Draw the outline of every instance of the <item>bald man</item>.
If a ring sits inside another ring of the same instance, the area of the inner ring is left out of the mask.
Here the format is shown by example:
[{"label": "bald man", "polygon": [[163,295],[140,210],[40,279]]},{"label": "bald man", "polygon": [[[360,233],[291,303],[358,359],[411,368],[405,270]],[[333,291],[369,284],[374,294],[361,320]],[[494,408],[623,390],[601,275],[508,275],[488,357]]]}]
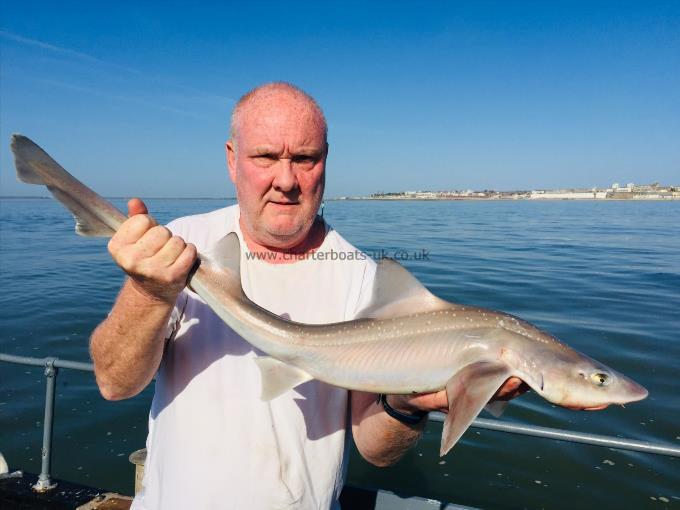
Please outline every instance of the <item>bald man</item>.
[{"label": "bald man", "polygon": [[[445,392],[416,396],[391,395],[378,400],[376,395],[344,390],[313,380],[266,403],[260,400],[260,374],[253,359],[261,354],[225,325],[196,294],[184,288],[198,251],[206,251],[227,233],[236,232],[246,255],[242,256],[241,273],[244,291],[253,301],[276,314],[303,323],[328,323],[354,319],[370,299],[376,266],[316,215],[323,196],[328,149],[326,120],[320,108],[311,96],[288,83],[270,83],[252,90],[238,101],[232,114],[231,136],[225,147],[230,178],[236,186],[238,205],[176,220],[165,227],[154,224],[141,200],[129,201],[129,218],[108,244],[113,260],[129,275],[108,318],[92,334],[91,349],[98,386],[104,398],[115,400],[135,396],[156,376],[155,392],[150,414],[144,489],[135,498],[132,509],[295,508],[325,509],[337,507],[347,465],[349,429],[363,458],[380,467],[394,463],[421,435],[428,411],[447,409]],[[520,381],[510,379],[498,394],[500,398],[514,396]],[[321,260],[314,252],[353,253],[342,260]]]}]

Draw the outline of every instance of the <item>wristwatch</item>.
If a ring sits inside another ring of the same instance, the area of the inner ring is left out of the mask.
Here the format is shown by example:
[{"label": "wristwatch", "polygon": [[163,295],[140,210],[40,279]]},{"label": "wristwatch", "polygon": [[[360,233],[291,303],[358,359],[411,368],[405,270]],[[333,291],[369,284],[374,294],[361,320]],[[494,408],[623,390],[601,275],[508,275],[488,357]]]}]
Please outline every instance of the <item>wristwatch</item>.
[{"label": "wristwatch", "polygon": [[387,394],[380,394],[377,399],[377,403],[382,406],[386,413],[393,418],[407,425],[417,425],[428,415],[428,411],[420,411],[410,414],[403,413],[391,407],[387,401]]}]

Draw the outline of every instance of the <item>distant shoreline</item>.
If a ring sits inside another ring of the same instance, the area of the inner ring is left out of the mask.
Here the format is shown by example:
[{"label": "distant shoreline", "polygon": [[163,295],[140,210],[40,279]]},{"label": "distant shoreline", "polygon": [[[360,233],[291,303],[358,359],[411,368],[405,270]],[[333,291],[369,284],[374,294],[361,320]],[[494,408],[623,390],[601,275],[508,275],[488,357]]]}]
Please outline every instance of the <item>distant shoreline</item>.
[{"label": "distant shoreline", "polygon": [[[666,202],[679,201],[680,197],[666,198],[603,198],[599,199],[591,198],[499,198],[466,197],[450,198],[379,198],[357,197],[334,197],[330,198],[324,198],[324,202],[349,201],[382,202],[468,202],[472,201],[477,202],[516,202],[520,201],[529,202],[605,202],[609,201],[624,202]],[[145,200],[174,200],[178,201],[197,200],[224,201],[235,201],[237,197],[212,198],[214,197],[139,197]],[[16,200],[25,199],[36,200],[52,200],[52,196],[0,196],[0,200]],[[133,197],[103,197],[109,200],[126,200]]]},{"label": "distant shoreline", "polygon": [[346,198],[328,198],[323,200],[328,202],[333,201],[358,201],[401,202],[441,202],[450,201],[463,202],[470,201],[493,202],[499,201],[512,202],[524,201],[529,202],[604,202],[608,201],[627,202],[649,202],[656,201],[660,202],[679,201],[680,197],[668,198],[601,198],[599,199],[593,198],[498,198],[469,197],[445,198],[375,198],[350,197]]},{"label": "distant shoreline", "polygon": [[[236,197],[161,197],[137,197],[147,200],[217,200],[223,201],[226,200],[236,200]],[[0,196],[0,200],[5,199],[40,199],[51,200],[54,198],[50,196]],[[134,197],[130,196],[122,196],[108,197],[106,196],[102,198],[109,200],[116,200],[121,199],[128,200]]]}]

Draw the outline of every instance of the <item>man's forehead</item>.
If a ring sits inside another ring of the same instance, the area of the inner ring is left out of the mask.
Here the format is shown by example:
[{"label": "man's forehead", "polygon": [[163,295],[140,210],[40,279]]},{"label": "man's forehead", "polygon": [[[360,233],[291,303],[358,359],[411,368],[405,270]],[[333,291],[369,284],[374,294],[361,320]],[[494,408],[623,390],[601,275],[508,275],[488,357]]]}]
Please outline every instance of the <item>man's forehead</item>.
[{"label": "man's forehead", "polygon": [[280,117],[289,117],[302,119],[307,118],[323,123],[323,115],[316,104],[313,100],[293,92],[287,91],[272,91],[264,93],[256,94],[239,107],[241,120],[249,120],[253,118]]},{"label": "man's forehead", "polygon": [[314,127],[322,127],[323,120],[316,110],[308,106],[302,105],[281,105],[277,104],[265,105],[263,104],[244,109],[241,114],[241,125],[253,125],[263,127],[291,123],[298,125]]},{"label": "man's forehead", "polygon": [[325,144],[325,130],[322,121],[310,111],[278,109],[258,109],[245,112],[241,118],[240,127],[238,134],[241,141],[253,146],[266,146],[277,145],[282,143],[313,147]]},{"label": "man's forehead", "polygon": [[246,146],[247,152],[252,155],[263,155],[282,152],[286,149],[295,154],[300,155],[304,155],[317,156],[322,153],[325,147],[321,144],[308,144],[280,143],[270,143],[266,144],[260,144],[252,146]]},{"label": "man's forehead", "polygon": [[296,92],[283,89],[285,90],[272,90],[262,91],[251,96],[240,106],[242,111],[263,109],[268,111],[275,110],[302,111],[308,111],[312,110],[320,114],[319,109],[315,102],[310,98]]}]

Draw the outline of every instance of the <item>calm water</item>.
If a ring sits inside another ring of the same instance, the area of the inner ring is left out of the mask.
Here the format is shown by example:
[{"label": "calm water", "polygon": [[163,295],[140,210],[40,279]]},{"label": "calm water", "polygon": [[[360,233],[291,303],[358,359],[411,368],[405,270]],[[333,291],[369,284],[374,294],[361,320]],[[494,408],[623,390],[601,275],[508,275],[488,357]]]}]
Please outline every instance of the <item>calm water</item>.
[{"label": "calm water", "polygon": [[[370,252],[429,253],[429,259],[404,262],[433,292],[448,300],[508,311],[537,324],[575,347],[633,377],[650,390],[650,397],[641,403],[594,412],[575,412],[557,408],[529,393],[511,404],[503,420],[680,445],[678,379],[680,372],[680,202],[327,202],[324,216],[355,245]],[[486,508],[602,508],[680,508],[680,463],[675,459],[471,429],[443,461],[437,456],[441,425],[431,423],[423,440],[395,468],[373,469],[354,453],[350,466],[349,482]],[[106,255],[106,241],[76,237],[70,217],[53,200],[0,199],[0,264],[4,289],[0,301],[0,352],[36,356],[54,355],[69,359],[88,361],[87,336],[109,310],[123,277]],[[112,403],[100,398],[91,375],[62,370],[59,376],[53,464],[55,476],[129,493],[133,491],[133,471],[127,460],[128,453],[144,445],[151,387],[134,399]],[[11,467],[39,473],[44,393],[43,370],[0,363],[0,447]],[[160,221],[222,207],[223,202],[212,200],[149,200],[149,207]]]}]

